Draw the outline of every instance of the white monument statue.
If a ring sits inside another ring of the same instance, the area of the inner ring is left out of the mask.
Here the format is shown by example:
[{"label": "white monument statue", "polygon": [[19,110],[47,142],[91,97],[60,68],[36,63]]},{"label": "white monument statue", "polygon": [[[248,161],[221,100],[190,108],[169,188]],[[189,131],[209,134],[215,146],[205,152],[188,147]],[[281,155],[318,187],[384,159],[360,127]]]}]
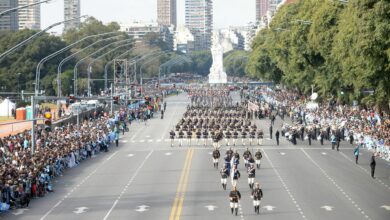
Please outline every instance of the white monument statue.
[{"label": "white monument statue", "polygon": [[220,84],[227,83],[227,74],[224,72],[223,67],[223,55],[224,51],[222,46],[222,42],[220,38],[219,33],[218,31],[214,31],[213,36],[213,44],[211,50],[213,59],[213,63],[211,68],[210,70],[209,79],[209,83],[212,84]]}]

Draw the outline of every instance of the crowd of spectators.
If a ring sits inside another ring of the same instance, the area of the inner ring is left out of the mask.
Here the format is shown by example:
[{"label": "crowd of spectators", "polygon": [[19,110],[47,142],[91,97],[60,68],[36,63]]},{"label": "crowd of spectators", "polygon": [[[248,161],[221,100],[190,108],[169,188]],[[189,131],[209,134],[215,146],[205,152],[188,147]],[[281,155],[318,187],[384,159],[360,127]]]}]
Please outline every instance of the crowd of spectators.
[{"label": "crowd of spectators", "polygon": [[314,103],[310,98],[298,94],[298,93],[285,90],[272,90],[267,88],[263,88],[252,92],[255,97],[261,97],[262,103],[267,105],[265,111],[270,107],[278,111],[278,115],[286,115],[290,117],[294,123],[303,124],[306,126],[315,126],[320,129],[326,129],[330,127],[332,131],[340,128],[343,132],[343,139],[349,140],[352,134],[355,144],[369,149],[375,151],[378,156],[390,161],[390,115],[383,111],[376,111],[375,109],[361,106],[352,106],[339,104],[332,100],[321,103]]},{"label": "crowd of spectators", "polygon": [[62,175],[65,170],[76,166],[85,160],[92,157],[102,151],[107,151],[116,136],[114,132],[118,132],[115,123],[102,115],[98,114],[97,117],[92,117],[79,126],[73,125],[69,125],[61,127],[57,127],[48,133],[45,129],[38,128],[36,134],[36,144],[34,152],[32,152],[31,143],[31,131],[27,130],[19,134],[5,137],[0,139],[0,184],[1,200],[0,211],[5,211],[11,208],[25,207],[29,205],[30,198],[43,197],[46,193],[53,192],[52,179]]}]

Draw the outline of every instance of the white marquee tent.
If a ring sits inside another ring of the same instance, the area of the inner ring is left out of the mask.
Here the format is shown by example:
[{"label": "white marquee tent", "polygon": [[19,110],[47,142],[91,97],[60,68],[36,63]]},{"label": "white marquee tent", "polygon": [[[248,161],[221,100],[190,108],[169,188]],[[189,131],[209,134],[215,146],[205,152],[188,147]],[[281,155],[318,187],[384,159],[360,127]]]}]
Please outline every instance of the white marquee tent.
[{"label": "white marquee tent", "polygon": [[12,117],[12,109],[16,107],[15,104],[16,103],[11,102],[8,98],[4,99],[2,103],[0,105],[0,116],[8,116]]}]

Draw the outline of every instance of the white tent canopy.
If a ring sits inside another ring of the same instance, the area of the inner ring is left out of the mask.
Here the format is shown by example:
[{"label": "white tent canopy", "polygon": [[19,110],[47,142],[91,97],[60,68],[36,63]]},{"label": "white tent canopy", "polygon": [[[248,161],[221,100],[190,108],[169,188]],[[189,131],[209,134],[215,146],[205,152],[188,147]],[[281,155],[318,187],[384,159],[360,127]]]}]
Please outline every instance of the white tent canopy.
[{"label": "white tent canopy", "polygon": [[11,118],[12,114],[12,109],[15,109],[16,111],[15,106],[16,108],[15,103],[11,102],[7,97],[0,105],[0,116],[10,116]]}]

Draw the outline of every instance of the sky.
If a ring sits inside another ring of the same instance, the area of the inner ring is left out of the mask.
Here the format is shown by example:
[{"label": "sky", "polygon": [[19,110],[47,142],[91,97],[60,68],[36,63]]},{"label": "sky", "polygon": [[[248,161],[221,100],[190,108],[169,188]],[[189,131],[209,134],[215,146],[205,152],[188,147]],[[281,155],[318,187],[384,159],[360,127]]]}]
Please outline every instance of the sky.
[{"label": "sky", "polygon": [[[113,21],[116,21],[120,23],[128,23],[132,21],[146,21],[144,22],[156,21],[157,17],[157,0],[81,0],[81,14],[92,16],[106,23]],[[242,26],[255,21],[255,0],[213,0],[214,20],[214,28],[223,28],[231,26]],[[52,2],[41,6],[41,27],[42,29],[56,22],[64,20],[63,11],[63,0],[52,0]],[[178,25],[184,24],[185,4],[185,0],[177,0],[178,20]],[[50,31],[60,33],[63,28],[62,27],[58,27]]]}]

